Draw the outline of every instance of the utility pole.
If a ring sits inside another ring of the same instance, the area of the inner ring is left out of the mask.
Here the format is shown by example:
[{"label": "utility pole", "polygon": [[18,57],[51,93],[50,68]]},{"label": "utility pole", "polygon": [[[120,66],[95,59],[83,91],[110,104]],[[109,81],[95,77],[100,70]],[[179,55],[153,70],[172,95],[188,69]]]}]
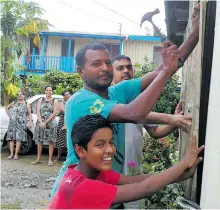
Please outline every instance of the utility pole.
[{"label": "utility pole", "polygon": [[119,33],[121,37],[122,27],[122,23],[119,23]]}]

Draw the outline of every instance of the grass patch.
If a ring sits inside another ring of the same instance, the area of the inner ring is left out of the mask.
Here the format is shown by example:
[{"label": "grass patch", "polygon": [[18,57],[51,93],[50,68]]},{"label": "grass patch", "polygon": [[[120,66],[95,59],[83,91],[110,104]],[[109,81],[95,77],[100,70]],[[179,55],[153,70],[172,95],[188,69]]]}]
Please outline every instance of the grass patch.
[{"label": "grass patch", "polygon": [[2,203],[1,205],[1,209],[21,209],[20,203],[18,202],[14,203]]}]

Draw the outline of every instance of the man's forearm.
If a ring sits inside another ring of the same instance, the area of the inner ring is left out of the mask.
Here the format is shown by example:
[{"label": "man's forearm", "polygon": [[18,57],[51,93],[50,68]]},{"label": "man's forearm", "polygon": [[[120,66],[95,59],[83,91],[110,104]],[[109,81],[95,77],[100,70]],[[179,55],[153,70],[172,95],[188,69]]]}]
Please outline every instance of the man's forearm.
[{"label": "man's forearm", "polygon": [[[167,73],[166,70],[161,72],[147,89],[143,92],[134,100],[129,104],[127,105],[130,111],[128,111],[128,114],[134,114],[134,118],[133,118],[135,122],[141,119],[143,119],[143,117],[148,115],[151,111],[156,103],[166,83],[170,77],[171,76],[170,73]],[[136,110],[137,108],[138,106],[138,110],[134,113],[132,113],[132,110]],[[156,89],[157,91],[154,90]]]},{"label": "man's forearm", "polygon": [[178,49],[178,50],[180,54],[180,59],[184,62],[185,62],[194,49],[198,42],[199,38],[199,29],[197,28],[193,30],[189,36]]},{"label": "man's forearm", "polygon": [[148,128],[146,128],[151,137],[155,138],[156,139],[162,138],[167,136],[173,132],[173,131],[177,129],[178,128],[172,125],[165,125],[163,126],[158,126],[153,130],[155,131],[152,131]]},{"label": "man's forearm", "polygon": [[145,119],[138,121],[138,123],[143,124],[162,124],[171,125],[175,125],[172,117],[174,116],[170,114],[159,113],[155,112],[150,112],[145,118]]},{"label": "man's forearm", "polygon": [[140,120],[145,119],[145,115],[146,117],[151,111],[155,105],[165,85],[169,79],[172,73],[165,69],[164,71],[160,72],[160,73],[148,88],[144,91],[131,102],[130,103],[125,105],[123,104],[117,104],[117,105],[113,107],[109,116],[108,119],[111,122],[122,122],[139,123]]},{"label": "man's forearm", "polygon": [[154,80],[162,70],[163,68],[163,64],[160,64],[155,70],[144,75],[141,79],[141,90],[144,91]]}]

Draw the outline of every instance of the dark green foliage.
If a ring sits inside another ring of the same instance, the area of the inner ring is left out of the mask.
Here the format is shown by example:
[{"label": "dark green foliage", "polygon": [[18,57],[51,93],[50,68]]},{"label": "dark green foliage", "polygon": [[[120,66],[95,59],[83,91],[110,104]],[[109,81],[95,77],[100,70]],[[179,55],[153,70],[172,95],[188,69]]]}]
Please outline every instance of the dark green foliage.
[{"label": "dark green foliage", "polygon": [[[172,166],[174,164],[179,160],[178,145],[177,138],[173,135],[169,135],[168,137],[155,140],[147,135],[143,138],[145,139],[144,154],[143,152],[144,158],[143,165],[144,173],[156,173],[161,172]],[[176,201],[176,197],[184,195],[183,189],[181,184],[172,184],[167,187],[146,200],[145,205],[145,209],[174,209],[181,208]],[[157,112],[166,113],[174,113],[175,108],[179,101],[179,93],[175,92],[178,85],[178,76],[174,75],[168,82],[163,90],[159,99],[153,110],[153,111]],[[145,62],[143,65],[137,64],[134,65],[135,70],[135,77],[139,78],[140,77],[154,70],[157,67],[145,57]]]},{"label": "dark green foliage", "polygon": [[82,86],[82,81],[78,73],[68,74],[70,73],[65,73],[61,71],[52,70],[42,76],[36,75],[32,75],[27,77],[29,78],[26,80],[30,95],[40,94],[44,93],[44,88],[49,85],[53,88],[54,95],[55,94],[61,95],[64,90],[75,91],[79,90]]},{"label": "dark green foliage", "polygon": [[[148,174],[161,172],[172,166],[174,164],[179,160],[178,144],[177,140],[173,135],[163,138],[156,140],[146,135],[144,139],[145,140],[144,153],[144,158],[143,165],[144,173],[148,173]],[[184,195],[183,189],[181,184],[177,183],[167,186],[166,188],[155,194],[151,197],[146,199],[145,204],[146,204],[145,209],[174,209],[181,208],[176,201],[176,197]]]},{"label": "dark green foliage", "polygon": [[[178,80],[179,79],[177,75],[174,75],[168,82],[165,87],[158,101],[153,110],[153,111],[162,113],[166,113],[171,114],[169,113],[174,113],[175,107],[178,104],[179,100],[179,93],[176,92],[176,89],[179,83]],[[135,70],[135,77],[137,78],[142,76],[154,70],[156,67],[153,63],[149,61],[147,57],[145,57],[145,62],[143,65],[137,64],[134,65]]]}]

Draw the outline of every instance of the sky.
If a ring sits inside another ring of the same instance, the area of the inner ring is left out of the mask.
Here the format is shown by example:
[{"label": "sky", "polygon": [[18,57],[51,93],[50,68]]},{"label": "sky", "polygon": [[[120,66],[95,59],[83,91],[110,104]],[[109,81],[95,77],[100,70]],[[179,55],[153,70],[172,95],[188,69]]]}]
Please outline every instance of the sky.
[{"label": "sky", "polygon": [[95,33],[101,33],[120,34],[120,24],[121,26],[121,34],[130,35],[146,35],[146,33],[151,34],[153,33],[153,28],[149,22],[145,22],[140,29],[140,22],[143,15],[147,12],[152,11],[158,7],[161,12],[153,17],[153,21],[161,28],[162,32],[166,32],[165,17],[164,4],[164,0],[33,0],[39,4],[45,11],[43,18],[48,19],[50,23],[55,26],[50,28],[51,31],[73,31]]}]

